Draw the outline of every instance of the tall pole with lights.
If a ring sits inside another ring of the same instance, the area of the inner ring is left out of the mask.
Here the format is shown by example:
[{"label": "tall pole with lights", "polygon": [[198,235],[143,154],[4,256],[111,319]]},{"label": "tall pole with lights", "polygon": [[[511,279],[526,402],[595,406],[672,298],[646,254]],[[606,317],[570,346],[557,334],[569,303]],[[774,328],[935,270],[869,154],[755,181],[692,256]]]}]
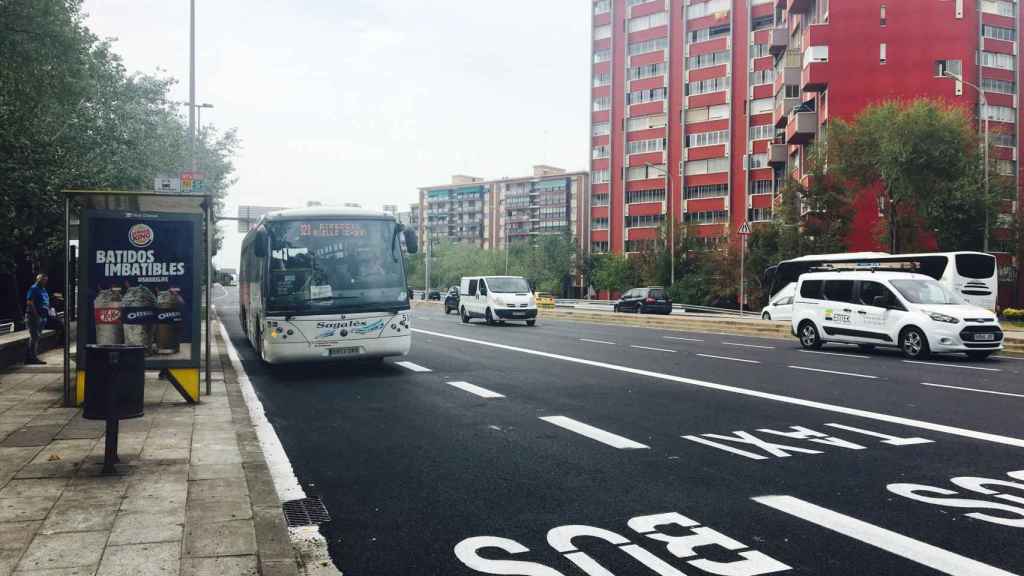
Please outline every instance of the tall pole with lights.
[{"label": "tall pole with lights", "polygon": [[990,181],[989,150],[989,134],[990,136],[989,124],[990,112],[988,106],[985,90],[978,86],[965,80],[962,76],[949,71],[945,71],[942,76],[953,79],[974,89],[978,92],[982,109],[984,138],[983,145],[985,213],[983,243],[983,251],[988,253],[989,247],[989,221]]}]

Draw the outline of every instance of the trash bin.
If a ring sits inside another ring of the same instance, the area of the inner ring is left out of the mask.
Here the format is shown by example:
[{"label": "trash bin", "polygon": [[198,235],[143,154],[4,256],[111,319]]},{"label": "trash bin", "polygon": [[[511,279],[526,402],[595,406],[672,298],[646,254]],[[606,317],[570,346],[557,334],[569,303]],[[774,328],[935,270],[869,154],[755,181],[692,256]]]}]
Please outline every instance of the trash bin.
[{"label": "trash bin", "polygon": [[106,424],[103,473],[112,474],[116,472],[114,464],[118,462],[117,451],[119,428],[119,420],[143,416],[145,347],[130,345],[86,345],[86,356],[85,404],[82,418],[104,420]]},{"label": "trash bin", "polygon": [[[144,412],[144,372],[145,350],[144,346],[120,345],[86,345],[86,374],[83,419],[105,420],[112,415],[116,420],[142,417]],[[109,394],[113,394],[113,414],[109,414],[111,404]]]}]

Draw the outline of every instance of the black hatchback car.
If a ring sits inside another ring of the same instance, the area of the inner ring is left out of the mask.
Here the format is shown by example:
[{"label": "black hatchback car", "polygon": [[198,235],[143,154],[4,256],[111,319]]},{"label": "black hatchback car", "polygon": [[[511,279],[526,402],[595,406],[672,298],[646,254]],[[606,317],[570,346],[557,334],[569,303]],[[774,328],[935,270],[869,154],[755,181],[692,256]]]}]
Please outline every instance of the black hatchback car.
[{"label": "black hatchback car", "polygon": [[460,303],[459,288],[458,286],[451,286],[449,289],[444,299],[444,309],[446,315],[452,312],[458,312]]},{"label": "black hatchback car", "polygon": [[643,313],[670,314],[672,310],[672,302],[664,287],[647,287],[645,288],[635,288],[628,291],[614,304],[613,309],[616,312]]}]

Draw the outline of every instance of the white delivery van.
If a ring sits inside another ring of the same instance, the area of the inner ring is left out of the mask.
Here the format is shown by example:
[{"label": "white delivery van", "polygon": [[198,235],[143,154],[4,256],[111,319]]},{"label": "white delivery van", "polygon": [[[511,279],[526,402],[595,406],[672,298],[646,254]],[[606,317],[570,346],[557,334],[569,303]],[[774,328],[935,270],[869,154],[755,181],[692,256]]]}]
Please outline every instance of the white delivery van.
[{"label": "white delivery van", "polygon": [[815,349],[828,342],[855,344],[866,350],[879,346],[899,347],[907,358],[924,359],[933,353],[964,353],[972,359],[981,360],[1002,348],[1004,335],[995,315],[991,310],[967,303],[946,286],[926,275],[904,272],[868,271],[851,271],[807,273],[800,275],[793,305],[792,330],[804,348]]},{"label": "white delivery van", "polygon": [[511,320],[523,320],[530,326],[535,325],[537,313],[536,301],[528,282],[521,276],[472,276],[461,278],[459,309],[462,322],[467,323],[473,318],[483,318],[489,324]]}]

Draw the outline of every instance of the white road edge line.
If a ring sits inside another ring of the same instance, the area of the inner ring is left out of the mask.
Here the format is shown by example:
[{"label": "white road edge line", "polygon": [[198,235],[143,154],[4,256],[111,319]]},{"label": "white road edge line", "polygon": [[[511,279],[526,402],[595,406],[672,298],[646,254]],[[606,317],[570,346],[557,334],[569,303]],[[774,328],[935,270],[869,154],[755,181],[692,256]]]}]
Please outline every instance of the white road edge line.
[{"label": "white road edge line", "polygon": [[859,417],[990,442],[1024,448],[1024,439],[984,432],[864,410],[738,387],[608,363],[490,342],[413,328],[414,332],[500,349],[512,351],[610,370],[674,382],[752,397]]},{"label": "white road edge line", "polygon": [[505,398],[505,395],[484,388],[464,381],[448,381],[447,384],[483,398],[491,399],[496,398]]},{"label": "white road edge line", "polygon": [[1024,360],[1024,357],[1015,357],[999,355],[997,356],[991,356],[994,358],[1009,360],[1013,360],[1020,361]]},{"label": "white road edge line", "polygon": [[630,345],[631,348],[638,349],[663,352],[674,353],[678,351],[674,350],[659,348],[643,346],[635,345]]},{"label": "white road edge line", "polygon": [[791,496],[783,495],[775,495],[751,498],[756,502],[904,558],[946,574],[953,575],[970,574],[976,576],[1015,576],[1009,572],[960,555],[904,535],[819,506]]},{"label": "white road edge line", "polygon": [[817,351],[809,350],[798,350],[798,352],[807,353],[828,355],[864,359],[871,359],[871,356],[867,356],[861,355],[851,354],[835,352]]},{"label": "white road edge line", "polygon": [[684,341],[697,342],[704,342],[704,339],[689,338],[681,337],[667,336],[663,336],[664,339]]},{"label": "white road edge line", "polygon": [[1024,394],[1011,393],[998,391],[980,389],[948,385],[929,383],[922,383],[922,385],[933,387],[945,388],[989,394],[1024,398]]},{"label": "white road edge line", "polygon": [[612,342],[592,339],[582,338],[578,339],[583,342],[595,343],[600,344],[610,345],[614,345],[617,343]]},{"label": "white road edge line", "polygon": [[989,368],[983,367],[962,365],[958,364],[940,363],[921,361],[903,360],[904,363],[920,364],[924,365],[940,367],[950,367],[966,369],[972,369],[976,370],[1000,372],[1002,370],[995,368]]},{"label": "white road edge line", "polygon": [[431,372],[431,369],[421,366],[412,362],[406,361],[399,361],[394,363],[396,365],[407,369],[414,372]]},{"label": "white road edge line", "polygon": [[726,360],[739,362],[756,364],[760,364],[760,361],[745,359],[731,357],[721,356],[699,353],[697,356],[716,359]]},{"label": "white road edge line", "polygon": [[[220,319],[216,318],[228,357],[235,372],[241,392],[266,461],[278,497],[282,502],[295,499],[306,498],[306,494],[294,473],[294,470],[272,425],[267,418],[263,407],[242,364],[225,326]],[[317,525],[288,529],[292,544],[299,549],[305,564],[321,568],[312,570],[314,574],[340,574],[330,557],[326,541]],[[317,559],[315,563],[309,562],[309,556]]]},{"label": "white road edge line", "polygon": [[729,342],[724,341],[720,344],[727,345],[738,346],[743,347],[763,349],[775,349],[775,346],[768,346],[748,344],[743,343]]},{"label": "white road edge line", "polygon": [[648,446],[618,435],[586,424],[565,416],[540,417],[540,419],[547,422],[618,449],[648,449]]},{"label": "white road edge line", "polygon": [[817,372],[833,374],[871,379],[878,379],[878,376],[830,370],[807,367],[792,365],[788,365],[788,367],[793,369]]}]

